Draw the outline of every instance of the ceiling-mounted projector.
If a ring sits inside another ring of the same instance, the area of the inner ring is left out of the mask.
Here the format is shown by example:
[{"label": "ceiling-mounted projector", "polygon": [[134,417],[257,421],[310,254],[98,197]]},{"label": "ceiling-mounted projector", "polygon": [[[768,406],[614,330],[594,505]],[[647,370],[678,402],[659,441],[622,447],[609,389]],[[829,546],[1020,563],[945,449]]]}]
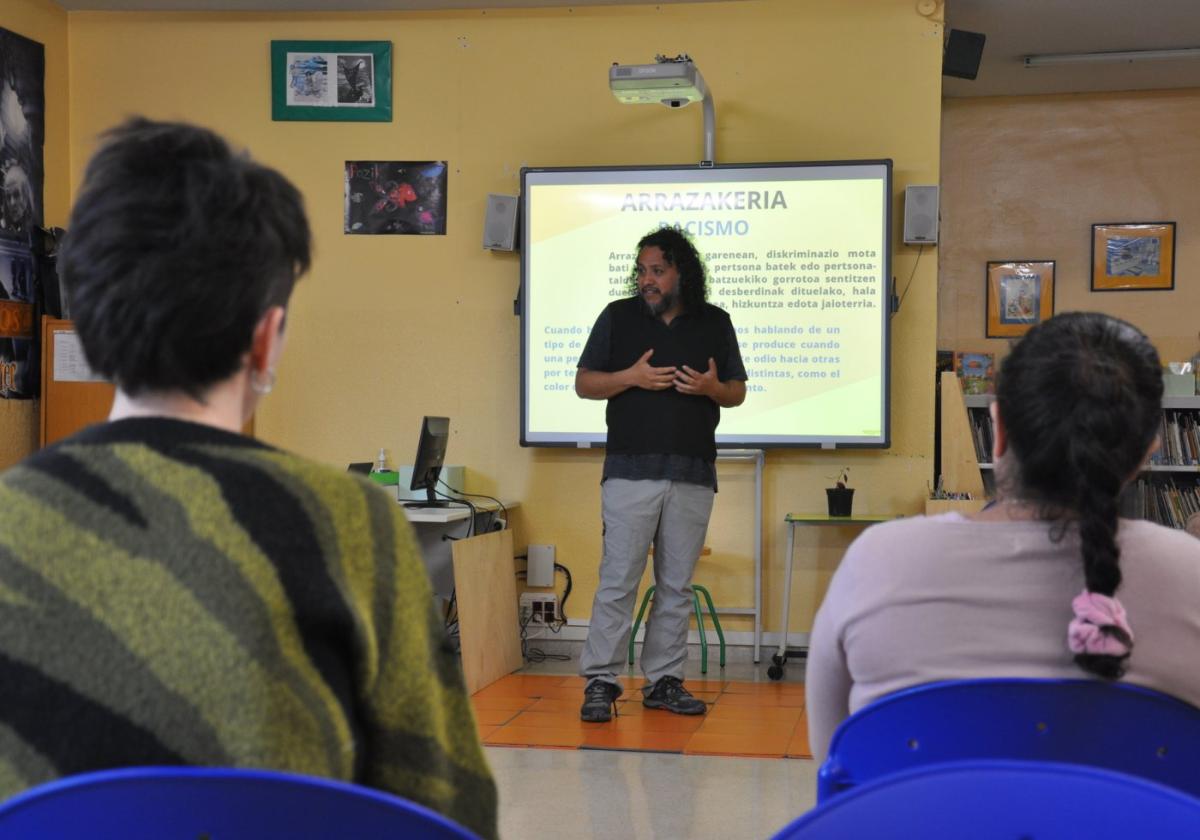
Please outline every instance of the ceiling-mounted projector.
[{"label": "ceiling-mounted projector", "polygon": [[614,64],[610,67],[609,76],[610,88],[617,100],[624,104],[643,104],[660,103],[669,107],[676,108],[703,101],[708,91],[702,76],[690,59],[684,56],[676,59],[660,59],[656,64],[626,65]]}]

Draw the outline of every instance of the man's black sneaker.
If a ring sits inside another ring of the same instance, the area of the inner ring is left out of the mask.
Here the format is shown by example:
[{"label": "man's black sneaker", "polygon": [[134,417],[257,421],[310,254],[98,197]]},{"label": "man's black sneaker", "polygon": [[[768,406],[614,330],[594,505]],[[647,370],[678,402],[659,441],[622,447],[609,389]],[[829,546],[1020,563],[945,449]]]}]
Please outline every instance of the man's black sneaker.
[{"label": "man's black sneaker", "polygon": [[590,682],[584,690],[585,699],[580,712],[581,720],[591,722],[608,722],[616,712],[615,700],[621,695],[623,689],[618,685],[597,679]]},{"label": "man's black sneaker", "polygon": [[661,708],[677,714],[688,715],[698,715],[706,713],[706,704],[701,700],[691,695],[678,678],[668,676],[662,678],[655,683],[650,691],[644,695],[643,705],[648,708]]}]

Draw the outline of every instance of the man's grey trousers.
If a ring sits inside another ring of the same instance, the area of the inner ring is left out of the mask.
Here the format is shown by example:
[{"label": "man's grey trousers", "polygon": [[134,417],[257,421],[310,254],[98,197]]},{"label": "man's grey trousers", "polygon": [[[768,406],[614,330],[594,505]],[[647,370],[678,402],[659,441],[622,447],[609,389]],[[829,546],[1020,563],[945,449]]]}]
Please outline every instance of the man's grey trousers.
[{"label": "man's grey trousers", "polygon": [[642,671],[651,684],[667,675],[682,679],[687,653],[687,634],[692,608],[691,577],[704,543],[714,498],[713,488],[691,483],[662,480],[631,480],[610,478],[602,486],[603,552],[587,641],[581,657],[581,675],[617,684],[617,675],[624,671],[638,585],[643,575],[650,547],[653,542],[655,595],[647,624],[641,659]]}]

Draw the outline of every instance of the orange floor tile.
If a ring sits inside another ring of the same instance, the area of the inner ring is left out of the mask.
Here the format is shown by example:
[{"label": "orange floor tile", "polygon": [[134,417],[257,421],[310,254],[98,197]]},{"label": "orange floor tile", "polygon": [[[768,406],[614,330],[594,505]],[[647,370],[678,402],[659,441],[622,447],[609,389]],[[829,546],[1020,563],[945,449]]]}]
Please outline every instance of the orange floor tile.
[{"label": "orange floor tile", "polygon": [[707,716],[711,720],[744,720],[777,723],[781,722],[795,724],[804,713],[802,708],[793,707],[728,705],[724,703],[719,703],[711,707]]},{"label": "orange floor tile", "polygon": [[641,678],[621,677],[624,692],[617,705],[618,715],[610,723],[585,723],[578,717],[585,679],[577,676],[531,675],[511,674],[472,696],[481,739],[486,745],[571,749],[600,749],[787,758],[810,758],[802,684],[733,682],[720,679],[688,680],[688,690],[708,704],[707,715],[685,716],[643,708],[639,690],[645,681]]},{"label": "orange floor tile", "polygon": [[483,708],[476,708],[475,715],[477,723],[481,725],[488,725],[497,726],[507,724],[520,713],[520,710],[502,710]]},{"label": "orange floor tile", "polygon": [[804,695],[800,694],[735,693],[727,692],[722,695],[721,700],[727,705],[769,707],[773,706],[802,708],[804,704]]},{"label": "orange floor tile", "polygon": [[772,722],[738,719],[719,719],[707,720],[698,731],[703,734],[710,734],[733,735],[744,734],[752,736],[768,736],[773,735],[780,741],[782,746],[793,736],[799,718],[793,721]]},{"label": "orange floor tile", "polygon": [[704,716],[683,716],[661,711],[648,710],[644,715],[622,715],[607,724],[597,724],[602,727],[628,732],[661,733],[690,733],[699,729],[704,724]]},{"label": "orange floor tile", "polygon": [[540,727],[503,726],[489,735],[484,741],[487,745],[501,745],[535,747],[566,747],[577,748],[582,745],[585,737],[582,727],[568,730]]}]

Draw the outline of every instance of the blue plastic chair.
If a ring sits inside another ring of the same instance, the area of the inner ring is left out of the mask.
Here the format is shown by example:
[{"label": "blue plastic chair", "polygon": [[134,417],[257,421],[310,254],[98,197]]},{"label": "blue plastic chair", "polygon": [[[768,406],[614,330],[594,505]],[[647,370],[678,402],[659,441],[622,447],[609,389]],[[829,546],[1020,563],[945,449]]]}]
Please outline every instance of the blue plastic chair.
[{"label": "blue plastic chair", "polygon": [[1175,789],[1133,776],[1099,768],[1051,762],[994,760],[937,764],[886,776],[845,793],[803,815],[778,833],[775,840],[846,840],[851,837],[878,840],[939,840],[943,838],[982,840],[1085,838],[1092,840],[1195,837],[1200,829],[1200,801]]},{"label": "blue plastic chair", "polygon": [[818,771],[817,800],[820,804],[838,793],[881,776],[923,765],[968,759],[1002,759],[1056,761],[1112,769],[1200,795],[1200,709],[1167,695],[1133,685],[1084,680],[982,679],[934,683],[903,690],[861,709],[841,724],[832,739],[828,756]]},{"label": "blue plastic chair", "polygon": [[82,838],[89,840],[201,840],[328,840],[332,838],[430,838],[434,840],[477,840],[476,835],[423,806],[368,788],[333,780],[264,770],[182,767],[139,767],[94,772],[62,778],[23,792],[0,805],[0,836],[8,840],[36,840]]}]

